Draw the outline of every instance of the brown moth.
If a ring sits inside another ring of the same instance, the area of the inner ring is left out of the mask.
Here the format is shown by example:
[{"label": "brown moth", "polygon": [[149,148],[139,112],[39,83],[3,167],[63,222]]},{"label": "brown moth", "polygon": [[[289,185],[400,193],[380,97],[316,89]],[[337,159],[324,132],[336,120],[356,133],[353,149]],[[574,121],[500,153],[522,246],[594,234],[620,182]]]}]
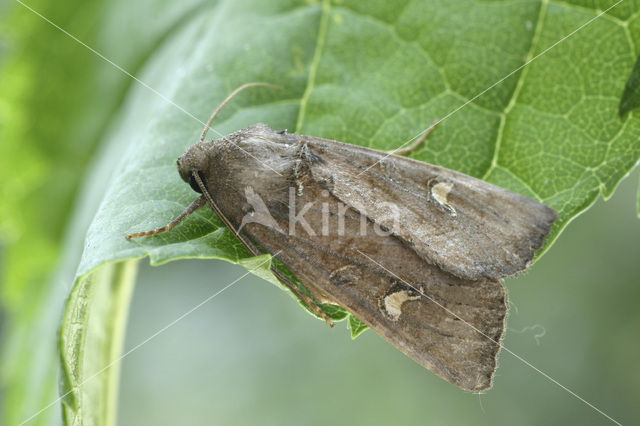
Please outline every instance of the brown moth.
[{"label": "brown moth", "polygon": [[275,253],[311,294],[312,298],[274,267],[272,272],[318,315],[332,324],[317,304],[330,303],[346,309],[414,360],[462,389],[479,391],[491,388],[507,312],[506,291],[499,279],[525,270],[544,241],[558,214],[542,203],[461,173],[401,156],[330,140],[273,130],[260,123],[214,141],[204,142],[205,133],[216,114],[238,91],[264,83],[251,83],[238,88],[217,108],[205,128],[200,142],[189,148],[177,161],[180,177],[201,195],[172,223],[156,230],[132,234],[128,238],[152,235],[169,230],[194,211],[208,203],[253,255]]}]

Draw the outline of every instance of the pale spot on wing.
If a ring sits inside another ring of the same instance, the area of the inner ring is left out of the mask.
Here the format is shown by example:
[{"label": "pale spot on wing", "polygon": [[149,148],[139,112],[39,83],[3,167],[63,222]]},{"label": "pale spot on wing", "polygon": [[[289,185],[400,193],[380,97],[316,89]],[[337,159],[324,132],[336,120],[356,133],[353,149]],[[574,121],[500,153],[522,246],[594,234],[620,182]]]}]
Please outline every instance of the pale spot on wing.
[{"label": "pale spot on wing", "polygon": [[448,199],[449,194],[453,188],[453,183],[449,182],[441,182],[434,185],[431,189],[431,194],[437,202],[448,210],[455,216],[456,212],[454,208],[449,204]]},{"label": "pale spot on wing", "polygon": [[402,290],[385,296],[384,301],[384,307],[387,313],[391,318],[393,320],[398,320],[402,312],[401,309],[403,303],[412,300],[416,300],[420,298],[420,296],[410,296],[408,290]]},{"label": "pale spot on wing", "polygon": [[346,265],[335,270],[331,273],[329,278],[332,284],[341,286],[344,285],[352,285],[357,283],[361,278],[361,271],[357,266],[353,265]]}]

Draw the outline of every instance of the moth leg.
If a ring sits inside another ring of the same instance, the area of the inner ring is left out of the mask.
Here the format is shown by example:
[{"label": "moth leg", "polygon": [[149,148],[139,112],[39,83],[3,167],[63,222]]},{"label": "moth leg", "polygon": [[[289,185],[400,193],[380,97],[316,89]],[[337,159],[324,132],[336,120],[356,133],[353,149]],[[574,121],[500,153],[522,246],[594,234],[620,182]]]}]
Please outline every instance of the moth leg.
[{"label": "moth leg", "polygon": [[195,200],[177,217],[168,224],[160,228],[154,230],[135,233],[126,236],[127,241],[134,238],[159,234],[168,231],[172,229],[180,223],[188,216],[206,204],[206,200],[204,196],[201,196]]},{"label": "moth leg", "polygon": [[432,132],[435,128],[440,122],[440,120],[435,120],[429,128],[417,139],[407,147],[401,148],[394,150],[388,151],[391,153],[397,155],[408,155],[411,153],[421,145],[422,145],[427,138]]}]

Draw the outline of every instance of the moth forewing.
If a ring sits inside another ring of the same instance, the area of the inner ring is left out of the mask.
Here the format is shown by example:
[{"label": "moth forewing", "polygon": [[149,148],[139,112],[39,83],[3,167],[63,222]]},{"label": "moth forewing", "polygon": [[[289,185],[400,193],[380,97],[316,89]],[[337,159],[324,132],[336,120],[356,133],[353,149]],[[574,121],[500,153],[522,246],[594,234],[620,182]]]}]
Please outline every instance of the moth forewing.
[{"label": "moth forewing", "polygon": [[[473,280],[485,278],[494,280],[515,274],[525,269],[541,246],[557,216],[554,210],[529,198],[459,172],[404,157],[393,156],[371,149],[303,135],[302,140],[332,167],[332,193],[346,204],[366,206],[371,220],[387,227],[394,226],[394,235],[412,247],[424,259],[460,277]],[[386,207],[372,200],[383,200],[400,206],[402,213],[394,224],[386,215]],[[317,165],[312,170],[317,176],[326,172],[323,165]]]}]

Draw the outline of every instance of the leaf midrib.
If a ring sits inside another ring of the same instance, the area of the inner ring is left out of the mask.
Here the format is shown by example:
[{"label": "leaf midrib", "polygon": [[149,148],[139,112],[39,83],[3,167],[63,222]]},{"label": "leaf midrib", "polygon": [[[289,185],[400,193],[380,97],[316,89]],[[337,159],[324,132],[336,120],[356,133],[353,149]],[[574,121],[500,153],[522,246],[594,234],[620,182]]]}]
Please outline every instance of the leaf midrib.
[{"label": "leaf midrib", "polygon": [[507,105],[504,110],[500,115],[500,121],[495,143],[494,152],[491,162],[486,172],[482,175],[482,179],[486,180],[490,173],[499,166],[514,176],[520,181],[524,183],[539,200],[540,196],[530,188],[530,185],[510,170],[498,164],[499,155],[503,137],[504,137],[504,129],[508,115],[515,105],[518,97],[529,71],[529,66],[528,62],[531,61],[538,46],[545,16],[548,6],[549,0],[542,0],[541,2],[535,29],[527,55],[524,61],[525,66],[522,68],[514,89]]},{"label": "leaf midrib", "polygon": [[302,97],[300,101],[300,107],[296,124],[295,133],[298,133],[302,126],[304,119],[308,102],[315,84],[315,80],[317,71],[325,44],[328,25],[328,19],[331,8],[330,0],[323,0],[320,20],[316,45],[309,72],[307,83]]}]

